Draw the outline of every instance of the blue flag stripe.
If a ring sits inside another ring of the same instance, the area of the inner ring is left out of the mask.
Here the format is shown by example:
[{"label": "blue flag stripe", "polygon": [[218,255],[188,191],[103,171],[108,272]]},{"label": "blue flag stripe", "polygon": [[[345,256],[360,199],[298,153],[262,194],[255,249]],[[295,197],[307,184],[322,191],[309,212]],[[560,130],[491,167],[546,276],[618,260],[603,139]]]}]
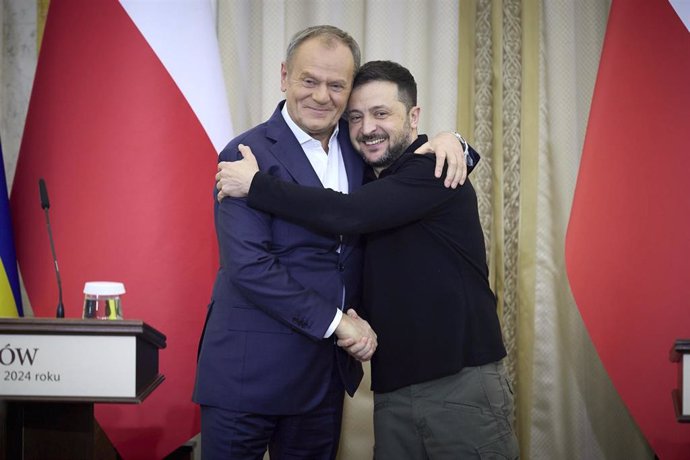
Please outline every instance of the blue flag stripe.
[{"label": "blue flag stripe", "polygon": [[[0,147],[0,259],[4,268],[4,273],[7,277],[7,282],[11,289],[14,299],[14,303],[18,316],[23,316],[23,312],[18,272],[16,260],[16,254],[13,237],[12,225],[9,204],[7,182],[5,172],[3,155],[1,145]],[[4,303],[5,299],[0,299]],[[2,275],[0,270],[0,277]]]}]

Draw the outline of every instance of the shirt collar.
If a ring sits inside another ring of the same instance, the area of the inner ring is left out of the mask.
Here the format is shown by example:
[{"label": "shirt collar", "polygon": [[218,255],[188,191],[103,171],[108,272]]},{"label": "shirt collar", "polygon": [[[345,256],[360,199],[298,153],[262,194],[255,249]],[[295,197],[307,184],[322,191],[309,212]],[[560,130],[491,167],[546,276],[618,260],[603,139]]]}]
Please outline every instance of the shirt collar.
[{"label": "shirt collar", "polygon": [[[285,103],[282,108],[281,113],[285,121],[292,132],[300,144],[303,145],[307,143],[312,141],[319,142],[307,133],[294,122],[290,116],[287,107],[287,103]],[[339,122],[335,127],[335,128],[329,140],[329,145],[337,136],[339,132]]]}]

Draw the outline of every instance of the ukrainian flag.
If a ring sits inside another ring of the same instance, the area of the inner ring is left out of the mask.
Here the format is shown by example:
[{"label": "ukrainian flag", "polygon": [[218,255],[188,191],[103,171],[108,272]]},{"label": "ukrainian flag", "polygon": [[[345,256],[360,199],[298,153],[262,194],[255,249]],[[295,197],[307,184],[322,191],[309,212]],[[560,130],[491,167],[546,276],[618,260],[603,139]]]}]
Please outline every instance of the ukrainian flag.
[{"label": "ukrainian flag", "polygon": [[23,316],[18,274],[9,206],[8,192],[1,147],[0,148],[0,317],[14,317]]}]

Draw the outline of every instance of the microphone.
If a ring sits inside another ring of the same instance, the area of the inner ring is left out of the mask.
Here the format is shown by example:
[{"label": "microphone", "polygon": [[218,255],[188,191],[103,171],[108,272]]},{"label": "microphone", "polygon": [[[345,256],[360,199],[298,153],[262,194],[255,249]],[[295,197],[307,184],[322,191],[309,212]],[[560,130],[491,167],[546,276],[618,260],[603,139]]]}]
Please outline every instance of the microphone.
[{"label": "microphone", "polygon": [[47,190],[45,182],[43,178],[39,178],[39,190],[42,210],[44,210],[51,249],[58,286],[58,296],[59,294],[56,316],[58,318],[64,318],[64,310],[62,296],[62,287],[60,274],[55,249],[51,226],[49,216],[49,212],[50,204]]}]

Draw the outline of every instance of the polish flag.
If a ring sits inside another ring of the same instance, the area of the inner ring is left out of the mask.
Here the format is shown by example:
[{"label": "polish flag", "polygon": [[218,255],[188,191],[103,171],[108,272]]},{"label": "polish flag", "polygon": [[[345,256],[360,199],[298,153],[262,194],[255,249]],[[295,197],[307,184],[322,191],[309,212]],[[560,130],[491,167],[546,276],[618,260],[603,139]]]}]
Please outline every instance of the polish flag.
[{"label": "polish flag", "polygon": [[614,0],[612,4],[566,239],[567,271],[573,294],[594,344],[613,383],[658,457],[664,459],[687,459],[690,451],[690,425],[676,421],[671,393],[678,385],[676,363],[669,362],[669,353],[676,339],[690,339],[690,116],[690,37],[688,0]]},{"label": "polish flag", "polygon": [[[217,265],[217,246],[213,226],[214,177],[217,153],[230,138],[232,130],[221,71],[212,4],[207,0],[98,0],[54,0],[50,6],[11,197],[18,261],[35,316],[54,318],[57,292],[48,238],[38,192],[38,178],[45,178],[51,198],[51,219],[64,290],[65,317],[80,318],[85,281],[109,280],[124,282],[127,292],[122,299],[125,318],[141,319],[167,336],[167,347],[160,352],[160,369],[167,379],[140,405],[96,405],[97,419],[125,459],[161,459],[199,431],[199,413],[191,400],[196,362],[197,345]],[[103,359],[116,350],[104,350]]]}]

